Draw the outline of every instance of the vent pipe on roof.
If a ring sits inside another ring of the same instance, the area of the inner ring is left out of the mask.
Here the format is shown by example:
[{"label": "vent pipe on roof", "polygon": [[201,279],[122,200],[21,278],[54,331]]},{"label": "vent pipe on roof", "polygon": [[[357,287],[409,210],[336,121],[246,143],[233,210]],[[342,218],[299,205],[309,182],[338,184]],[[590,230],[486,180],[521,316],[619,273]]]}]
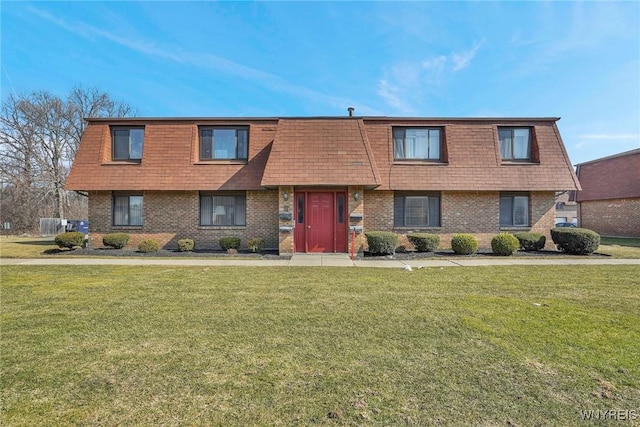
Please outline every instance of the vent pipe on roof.
[{"label": "vent pipe on roof", "polygon": [[354,109],[355,111],[354,107],[348,107],[348,111],[349,117],[353,117]]}]

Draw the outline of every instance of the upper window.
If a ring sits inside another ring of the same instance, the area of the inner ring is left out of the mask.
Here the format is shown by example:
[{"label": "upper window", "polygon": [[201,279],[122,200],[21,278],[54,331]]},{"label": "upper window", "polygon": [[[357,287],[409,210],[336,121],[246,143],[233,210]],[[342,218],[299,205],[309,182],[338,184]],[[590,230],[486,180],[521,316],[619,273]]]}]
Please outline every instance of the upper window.
[{"label": "upper window", "polygon": [[399,227],[440,227],[440,194],[408,193],[397,193],[394,197],[394,226]]},{"label": "upper window", "polygon": [[531,160],[530,128],[498,128],[500,151],[502,160]]},{"label": "upper window", "polygon": [[528,194],[514,194],[502,193],[500,196],[499,214],[500,218],[500,226],[529,226],[529,198]]},{"label": "upper window", "polygon": [[229,194],[220,193],[216,194],[200,194],[200,225],[205,226],[242,226],[246,225],[246,198],[245,194]]},{"label": "upper window", "polygon": [[200,127],[200,160],[215,160],[219,159],[226,160],[246,160],[248,157],[248,134],[249,129],[246,127]]},{"label": "upper window", "polygon": [[112,130],[112,137],[113,145],[112,156],[113,160],[141,160],[143,151],[144,133],[144,127],[114,127]]},{"label": "upper window", "polygon": [[113,226],[143,226],[143,195],[114,195],[113,200]]},{"label": "upper window", "polygon": [[399,160],[411,159],[430,160],[441,160],[441,128],[393,128],[394,159]]}]

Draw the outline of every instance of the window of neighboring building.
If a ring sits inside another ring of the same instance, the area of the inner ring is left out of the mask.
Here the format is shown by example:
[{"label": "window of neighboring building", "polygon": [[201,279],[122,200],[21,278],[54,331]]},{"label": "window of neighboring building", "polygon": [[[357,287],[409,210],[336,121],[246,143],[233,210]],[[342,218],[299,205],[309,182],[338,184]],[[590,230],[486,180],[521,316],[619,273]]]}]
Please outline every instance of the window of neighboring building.
[{"label": "window of neighboring building", "polygon": [[394,199],[394,226],[399,227],[440,227],[440,195],[435,193],[426,194],[424,193],[402,193],[396,192]]},{"label": "window of neighboring building", "polygon": [[143,195],[119,195],[115,194],[113,198],[113,226],[143,226]]},{"label": "window of neighboring building", "polygon": [[499,209],[500,221],[500,226],[529,226],[529,195],[517,193],[512,194],[506,193],[500,194],[500,205]]},{"label": "window of neighboring building", "polygon": [[242,226],[246,225],[246,194],[200,194],[200,225],[205,226]]},{"label": "window of neighboring building", "polygon": [[502,160],[531,160],[531,153],[530,128],[498,128],[500,151]]},{"label": "window of neighboring building", "polygon": [[414,159],[425,160],[442,160],[441,149],[441,128],[401,128],[395,127],[393,131],[394,159],[399,160],[410,160]]},{"label": "window of neighboring building", "polygon": [[144,133],[144,127],[114,127],[112,130],[112,156],[113,160],[141,160],[143,151]]},{"label": "window of neighboring building", "polygon": [[248,137],[249,131],[248,127],[200,127],[200,160],[246,160],[248,157]]}]

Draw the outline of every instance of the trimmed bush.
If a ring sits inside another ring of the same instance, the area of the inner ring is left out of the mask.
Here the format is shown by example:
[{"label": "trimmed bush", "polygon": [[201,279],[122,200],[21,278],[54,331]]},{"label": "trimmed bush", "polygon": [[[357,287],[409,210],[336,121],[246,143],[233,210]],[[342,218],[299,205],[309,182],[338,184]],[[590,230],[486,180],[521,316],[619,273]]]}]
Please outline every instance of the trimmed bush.
[{"label": "trimmed bush", "polygon": [[454,234],[451,241],[451,246],[453,251],[457,254],[468,255],[472,254],[476,252],[478,248],[478,244],[477,240],[474,235],[468,234]]},{"label": "trimmed bush", "polygon": [[247,241],[247,246],[250,250],[250,251],[254,253],[259,252],[263,250],[266,244],[264,239],[260,238],[252,238]]},{"label": "trimmed bush", "polygon": [[226,251],[229,249],[233,249],[238,250],[240,247],[241,243],[241,239],[238,237],[226,237],[219,239],[219,244],[222,249]]},{"label": "trimmed bush", "polygon": [[561,251],[571,254],[583,255],[592,253],[596,251],[600,244],[600,235],[592,230],[581,228],[568,228],[562,227],[551,229],[551,234],[553,241]]},{"label": "trimmed bush", "polygon": [[412,234],[407,234],[407,238],[411,244],[415,247],[416,251],[421,252],[434,252],[437,248],[439,244],[440,240],[439,236],[435,234],[419,233],[410,233]]},{"label": "trimmed bush", "polygon": [[491,244],[492,250],[494,254],[505,256],[510,256],[518,250],[520,246],[520,242],[514,235],[507,233],[500,233],[493,237]]},{"label": "trimmed bush", "polygon": [[369,248],[369,252],[373,254],[379,254],[383,255],[390,254],[394,254],[397,246],[398,246],[398,235],[392,232],[374,231],[364,233],[366,237]]},{"label": "trimmed bush", "polygon": [[520,248],[526,251],[538,251],[543,249],[546,243],[546,238],[543,234],[535,232],[520,232],[513,234],[518,240],[520,244]]},{"label": "trimmed bush", "polygon": [[178,240],[178,245],[179,251],[184,252],[189,252],[193,251],[195,244],[194,240],[189,238],[184,238],[186,239],[182,239]]},{"label": "trimmed bush", "polygon": [[160,248],[160,247],[159,243],[155,240],[151,239],[145,239],[140,242],[138,246],[138,251],[143,253],[147,253],[158,252]]},{"label": "trimmed bush", "polygon": [[105,234],[102,239],[103,245],[117,249],[120,249],[126,246],[130,238],[129,234],[123,233],[112,233],[108,234]]},{"label": "trimmed bush", "polygon": [[65,232],[60,234],[55,237],[55,241],[56,245],[60,248],[65,248],[72,249],[75,247],[83,247],[85,235],[80,232]]}]

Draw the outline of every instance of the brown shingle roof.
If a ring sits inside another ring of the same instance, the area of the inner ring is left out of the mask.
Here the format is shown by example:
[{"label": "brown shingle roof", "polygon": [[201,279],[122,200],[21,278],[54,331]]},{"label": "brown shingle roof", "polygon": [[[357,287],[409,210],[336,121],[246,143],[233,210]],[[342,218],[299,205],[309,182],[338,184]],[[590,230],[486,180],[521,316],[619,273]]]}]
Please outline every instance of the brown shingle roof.
[{"label": "brown shingle roof", "polygon": [[630,198],[640,197],[640,148],[615,155],[583,163],[577,165],[577,172],[582,188],[577,194],[577,202],[583,201]]},{"label": "brown shingle roof", "polygon": [[[410,190],[489,191],[560,191],[578,189],[579,184],[570,163],[555,123],[556,118],[532,119],[381,119],[364,121],[381,176],[381,184],[379,189]],[[393,126],[438,126],[444,129],[447,162],[443,164],[418,162],[408,163],[394,162],[391,130]],[[502,164],[499,151],[497,132],[497,126],[532,126],[534,130],[539,162],[527,163]]]},{"label": "brown shingle roof", "polygon": [[[68,190],[249,190],[282,185],[314,185],[335,186],[360,185],[371,188],[401,190],[498,191],[557,191],[578,189],[579,185],[570,163],[555,123],[556,118],[466,119],[459,118],[443,119],[371,117],[367,118],[335,117],[331,118],[262,118],[120,119],[91,119],[89,123],[67,182]],[[443,164],[424,163],[402,164],[393,160],[392,126],[438,126],[444,128],[446,160]],[[249,125],[249,160],[246,164],[227,162],[203,163],[198,160],[198,125]],[[501,126],[530,126],[534,128],[539,163],[501,165],[496,127]],[[140,164],[125,164],[111,161],[111,144],[110,125],[145,125],[143,158]]]},{"label": "brown shingle roof", "polygon": [[372,157],[364,126],[361,120],[350,118],[348,119],[284,119],[280,120],[269,158],[262,179],[262,186],[295,185],[360,185],[375,188],[379,183],[377,170]]},{"label": "brown shingle roof", "polygon": [[[138,119],[118,119],[110,121],[104,120],[91,120],[83,137],[75,160],[66,184],[66,189],[77,190],[253,190],[263,189],[260,182],[277,126],[277,120],[267,120],[248,122],[242,119],[228,120],[168,120],[142,121]],[[199,162],[199,146],[198,125],[226,125],[250,125],[249,148],[249,158],[247,163],[218,162],[214,163]],[[146,124],[144,140],[143,157],[139,164],[134,164],[111,161],[111,145],[110,124],[124,125],[129,124]]]}]

